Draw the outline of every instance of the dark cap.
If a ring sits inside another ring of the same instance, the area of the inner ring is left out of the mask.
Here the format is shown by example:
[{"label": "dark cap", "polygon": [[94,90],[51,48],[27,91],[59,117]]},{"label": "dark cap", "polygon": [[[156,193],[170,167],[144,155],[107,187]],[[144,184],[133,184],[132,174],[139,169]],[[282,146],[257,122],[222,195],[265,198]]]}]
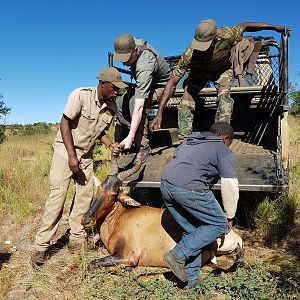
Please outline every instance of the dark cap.
[{"label": "dark cap", "polygon": [[128,61],[131,55],[132,51],[136,46],[133,36],[129,34],[125,33],[125,34],[118,35],[114,41],[114,47],[115,53],[113,57],[113,59],[121,62],[125,62]]},{"label": "dark cap", "polygon": [[216,34],[217,29],[215,21],[211,19],[206,19],[208,20],[202,20],[198,25],[195,30],[194,34],[194,38],[192,43],[190,48],[195,49],[201,51],[206,51],[210,46]]},{"label": "dark cap", "polygon": [[125,88],[129,86],[123,82],[121,76],[120,72],[115,68],[113,67],[108,67],[101,70],[100,69],[99,75],[95,78],[102,81],[110,82],[114,85],[119,88]]}]

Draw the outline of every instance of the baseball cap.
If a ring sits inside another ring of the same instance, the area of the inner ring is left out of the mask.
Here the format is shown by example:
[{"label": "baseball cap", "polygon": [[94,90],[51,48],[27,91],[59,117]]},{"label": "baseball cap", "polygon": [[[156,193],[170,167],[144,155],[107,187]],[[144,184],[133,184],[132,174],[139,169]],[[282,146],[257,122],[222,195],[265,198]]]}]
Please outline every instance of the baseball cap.
[{"label": "baseball cap", "polygon": [[191,48],[194,49],[201,51],[206,51],[210,46],[216,34],[217,29],[215,21],[211,19],[206,19],[208,20],[202,20],[198,25],[195,30],[194,34],[194,38],[191,45]]},{"label": "baseball cap", "polygon": [[125,88],[129,86],[123,82],[121,76],[120,72],[115,68],[113,67],[108,67],[101,70],[100,69],[99,75],[95,78],[102,81],[112,82],[111,83],[118,88]]},{"label": "baseball cap", "polygon": [[114,48],[115,52],[113,58],[113,59],[121,62],[125,62],[129,60],[132,51],[136,46],[133,36],[129,34],[125,33],[125,34],[118,35],[114,41]]}]

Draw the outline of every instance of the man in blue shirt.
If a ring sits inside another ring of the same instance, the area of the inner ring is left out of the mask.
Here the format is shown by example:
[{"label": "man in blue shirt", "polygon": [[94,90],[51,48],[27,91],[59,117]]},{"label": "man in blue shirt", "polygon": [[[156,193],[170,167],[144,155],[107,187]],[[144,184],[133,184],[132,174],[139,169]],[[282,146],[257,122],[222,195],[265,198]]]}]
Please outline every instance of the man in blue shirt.
[{"label": "man in blue shirt", "polygon": [[[201,253],[204,248],[232,228],[233,219],[235,215],[239,195],[238,184],[235,167],[235,156],[229,148],[234,136],[233,130],[230,124],[223,122],[217,122],[211,126],[210,132],[194,132],[186,138],[182,144],[177,148],[172,159],[165,168],[161,181],[161,190],[166,206],[175,220],[183,228],[183,235],[181,239],[172,250],[164,254],[164,259],[177,277],[184,282],[188,282],[185,289],[192,288],[200,282]],[[210,185],[216,182],[221,178],[221,189],[223,210],[210,189]]]}]

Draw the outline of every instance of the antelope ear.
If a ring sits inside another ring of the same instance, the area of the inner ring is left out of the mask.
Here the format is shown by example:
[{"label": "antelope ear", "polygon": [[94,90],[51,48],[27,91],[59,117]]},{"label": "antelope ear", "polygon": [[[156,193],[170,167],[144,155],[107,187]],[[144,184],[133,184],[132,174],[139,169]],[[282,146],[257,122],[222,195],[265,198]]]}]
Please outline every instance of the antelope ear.
[{"label": "antelope ear", "polygon": [[142,205],[127,195],[120,195],[118,198],[121,203],[126,205],[128,206],[137,207]]}]

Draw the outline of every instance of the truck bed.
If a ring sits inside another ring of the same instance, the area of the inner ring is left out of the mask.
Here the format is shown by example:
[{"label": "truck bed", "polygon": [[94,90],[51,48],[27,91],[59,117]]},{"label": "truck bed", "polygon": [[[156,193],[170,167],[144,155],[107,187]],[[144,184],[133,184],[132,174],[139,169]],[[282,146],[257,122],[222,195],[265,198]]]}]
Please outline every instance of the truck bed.
[{"label": "truck bed", "polygon": [[[275,153],[267,150],[260,146],[244,142],[240,140],[235,140],[231,146],[232,151],[236,154],[237,162],[237,171],[239,183],[239,187],[241,191],[250,191],[279,192],[287,186],[283,185],[278,185],[278,181],[276,175]],[[152,187],[159,188],[161,175],[166,165],[172,157],[177,146],[167,146],[153,149],[151,153],[139,172],[128,178],[124,183],[125,186],[144,187]],[[131,165],[135,158],[135,153],[130,154],[122,155],[119,161],[119,168],[123,169]],[[211,189],[220,189],[220,183],[216,183]]]}]

